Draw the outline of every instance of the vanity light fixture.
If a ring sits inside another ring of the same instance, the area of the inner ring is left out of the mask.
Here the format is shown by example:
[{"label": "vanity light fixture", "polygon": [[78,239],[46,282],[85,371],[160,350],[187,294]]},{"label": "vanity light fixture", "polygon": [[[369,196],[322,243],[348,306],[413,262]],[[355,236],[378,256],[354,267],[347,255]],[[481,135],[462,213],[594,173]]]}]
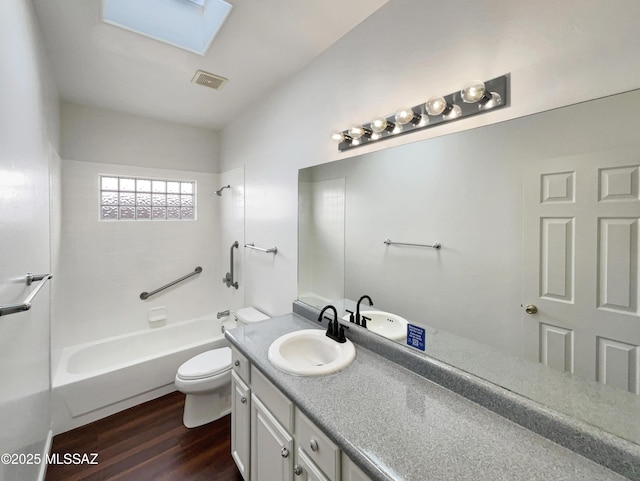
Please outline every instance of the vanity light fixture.
[{"label": "vanity light fixture", "polygon": [[400,109],[394,114],[377,117],[368,124],[356,125],[347,130],[332,133],[332,139],[338,143],[338,150],[342,151],[394,136],[433,127],[439,124],[480,114],[509,105],[509,90],[510,74],[506,74],[484,82],[477,80],[473,80],[465,84],[461,90],[445,96],[438,96],[430,97],[425,103]]}]

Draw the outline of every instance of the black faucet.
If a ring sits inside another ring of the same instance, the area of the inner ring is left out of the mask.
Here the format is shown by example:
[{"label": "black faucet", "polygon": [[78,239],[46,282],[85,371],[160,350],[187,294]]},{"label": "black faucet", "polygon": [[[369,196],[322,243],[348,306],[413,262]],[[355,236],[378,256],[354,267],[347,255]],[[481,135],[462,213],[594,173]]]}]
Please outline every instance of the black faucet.
[{"label": "black faucet", "polygon": [[370,319],[360,315],[360,306],[361,302],[365,299],[367,299],[369,303],[369,306],[373,306],[373,302],[369,295],[363,295],[358,301],[356,310],[355,319],[356,324],[366,327],[366,320]]},{"label": "black faucet", "polygon": [[[329,320],[327,329],[326,336],[334,340],[339,343],[346,343],[346,338],[344,333],[344,329],[350,327],[342,325],[338,321],[338,316],[337,311],[335,307],[331,305],[326,305],[322,310],[318,318],[318,322],[322,322],[323,318]],[[333,311],[334,319],[332,320],[328,317],[324,317],[324,313],[329,309]]]}]

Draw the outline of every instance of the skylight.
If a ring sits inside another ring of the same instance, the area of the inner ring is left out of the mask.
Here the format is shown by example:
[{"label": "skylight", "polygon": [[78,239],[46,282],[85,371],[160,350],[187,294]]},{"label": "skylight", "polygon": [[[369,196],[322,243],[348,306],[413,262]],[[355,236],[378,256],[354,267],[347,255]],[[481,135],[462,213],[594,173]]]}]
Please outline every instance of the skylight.
[{"label": "skylight", "polygon": [[103,21],[109,24],[123,28],[198,54],[204,55],[221,27],[233,6],[222,0],[103,0]]}]

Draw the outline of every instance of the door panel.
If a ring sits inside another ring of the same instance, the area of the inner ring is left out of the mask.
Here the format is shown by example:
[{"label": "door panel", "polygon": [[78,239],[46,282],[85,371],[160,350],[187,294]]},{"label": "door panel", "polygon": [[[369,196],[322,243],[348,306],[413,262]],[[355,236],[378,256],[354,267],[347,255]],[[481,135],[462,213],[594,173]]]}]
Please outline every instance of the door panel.
[{"label": "door panel", "polygon": [[585,378],[637,393],[640,387],[640,346],[639,274],[640,194],[639,190],[640,146],[633,149],[598,152],[545,160],[526,167],[524,175],[524,304],[537,305],[537,314],[523,314],[523,351],[526,357],[563,371],[574,372]]}]

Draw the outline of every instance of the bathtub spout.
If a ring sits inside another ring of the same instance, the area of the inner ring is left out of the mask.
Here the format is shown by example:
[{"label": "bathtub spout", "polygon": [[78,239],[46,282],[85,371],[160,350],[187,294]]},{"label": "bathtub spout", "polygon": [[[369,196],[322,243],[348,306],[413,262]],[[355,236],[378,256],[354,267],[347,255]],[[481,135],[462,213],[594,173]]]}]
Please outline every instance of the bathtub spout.
[{"label": "bathtub spout", "polygon": [[223,317],[226,317],[230,315],[230,310],[224,310],[226,311],[221,311],[217,313],[217,318],[220,319]]}]

